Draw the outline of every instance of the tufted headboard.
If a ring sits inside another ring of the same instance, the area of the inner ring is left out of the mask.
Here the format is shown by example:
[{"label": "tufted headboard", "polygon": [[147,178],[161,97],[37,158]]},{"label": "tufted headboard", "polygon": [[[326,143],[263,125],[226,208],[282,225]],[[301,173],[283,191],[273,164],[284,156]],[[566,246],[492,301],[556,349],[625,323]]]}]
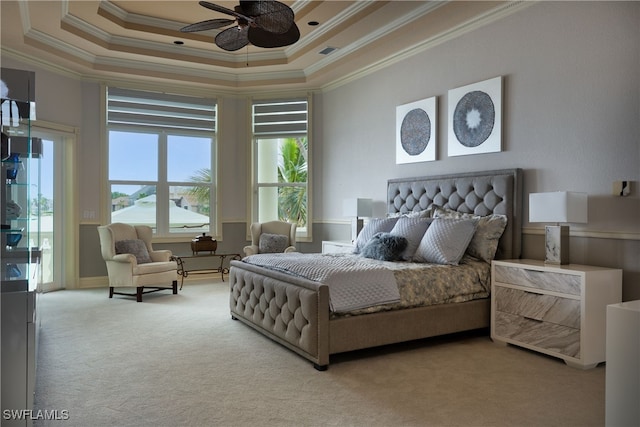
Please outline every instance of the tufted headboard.
[{"label": "tufted headboard", "polygon": [[507,226],[500,240],[496,255],[497,259],[519,258],[521,253],[522,211],[522,169],[506,169],[489,171],[453,174],[427,177],[392,179],[388,181],[387,202],[387,213],[404,213],[425,210],[433,204],[461,212],[485,216],[493,213],[506,215],[508,219]]}]

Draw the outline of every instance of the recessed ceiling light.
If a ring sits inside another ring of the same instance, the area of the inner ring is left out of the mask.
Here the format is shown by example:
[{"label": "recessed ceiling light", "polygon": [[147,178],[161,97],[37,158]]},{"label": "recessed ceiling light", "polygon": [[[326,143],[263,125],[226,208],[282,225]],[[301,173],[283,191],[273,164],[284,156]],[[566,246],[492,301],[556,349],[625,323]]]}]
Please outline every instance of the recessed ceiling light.
[{"label": "recessed ceiling light", "polygon": [[180,40],[177,40],[173,42],[174,44],[179,45],[183,45],[184,43],[184,42]]}]

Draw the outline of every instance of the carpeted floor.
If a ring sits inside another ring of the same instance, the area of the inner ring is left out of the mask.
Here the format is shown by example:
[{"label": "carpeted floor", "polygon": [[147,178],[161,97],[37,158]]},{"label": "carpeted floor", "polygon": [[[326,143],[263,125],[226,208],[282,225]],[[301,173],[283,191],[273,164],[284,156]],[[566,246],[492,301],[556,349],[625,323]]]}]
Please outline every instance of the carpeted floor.
[{"label": "carpeted floor", "polygon": [[597,426],[604,425],[605,367],[584,371],[568,367],[561,361],[515,347],[494,345],[486,334],[476,333],[451,336],[333,356],[328,371],[318,373],[309,362],[229,317],[227,283],[216,282],[188,282],[177,296],[167,292],[146,295],[143,303],[117,296],[109,301],[106,289],[63,291],[44,294],[39,302],[39,314],[42,321],[36,382],[35,410],[68,411],[68,420],[57,421],[37,420],[35,426],[241,426]]}]

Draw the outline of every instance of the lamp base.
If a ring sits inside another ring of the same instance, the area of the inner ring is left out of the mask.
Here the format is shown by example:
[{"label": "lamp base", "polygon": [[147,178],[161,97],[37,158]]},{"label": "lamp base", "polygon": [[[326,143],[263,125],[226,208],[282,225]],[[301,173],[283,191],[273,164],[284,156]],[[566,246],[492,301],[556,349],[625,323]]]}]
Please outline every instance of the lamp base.
[{"label": "lamp base", "polygon": [[545,226],[545,263],[559,265],[570,263],[569,258],[570,253],[569,246],[569,226],[561,226]]},{"label": "lamp base", "polygon": [[354,217],[352,220],[351,225],[351,240],[353,244],[355,242],[360,231],[362,230],[363,226],[363,220],[359,218]]}]

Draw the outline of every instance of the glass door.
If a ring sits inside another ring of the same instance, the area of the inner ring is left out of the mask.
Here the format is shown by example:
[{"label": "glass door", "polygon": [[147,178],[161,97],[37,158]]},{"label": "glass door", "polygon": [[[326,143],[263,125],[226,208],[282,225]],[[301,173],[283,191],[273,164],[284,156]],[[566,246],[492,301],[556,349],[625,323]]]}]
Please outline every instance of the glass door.
[{"label": "glass door", "polygon": [[56,156],[57,151],[62,150],[63,144],[62,136],[47,131],[39,130],[34,128],[31,135],[42,139],[42,152],[39,163],[40,169],[40,191],[36,198],[40,214],[40,227],[39,242],[33,242],[41,248],[40,281],[42,290],[46,292],[63,288],[61,281],[60,271],[62,267],[61,260],[56,254],[62,254],[62,248],[55,238],[60,227],[56,209],[58,205],[63,206],[61,202],[62,192],[58,190],[60,179],[55,173]]}]

